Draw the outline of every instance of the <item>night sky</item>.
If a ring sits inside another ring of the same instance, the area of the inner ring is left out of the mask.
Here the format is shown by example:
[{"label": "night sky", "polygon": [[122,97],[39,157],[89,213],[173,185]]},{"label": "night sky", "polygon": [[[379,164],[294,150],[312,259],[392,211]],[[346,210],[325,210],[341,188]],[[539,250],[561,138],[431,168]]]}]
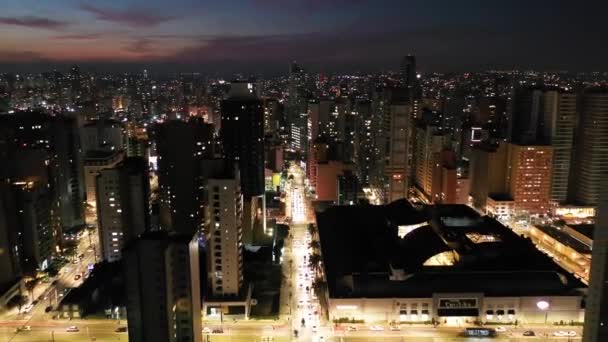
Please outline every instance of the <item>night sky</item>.
[{"label": "night sky", "polygon": [[0,71],[44,69],[75,63],[101,69],[122,69],[146,67],[158,70],[201,71],[286,71],[289,60],[295,60],[319,71],[368,70],[397,69],[400,56],[409,53],[417,54],[421,71],[472,71],[493,68],[533,68],[547,70],[565,69],[587,71],[606,71],[608,67],[608,48],[607,1],[485,0],[474,1],[462,0],[202,0],[114,0],[92,1],[64,0],[1,0],[0,5]]}]

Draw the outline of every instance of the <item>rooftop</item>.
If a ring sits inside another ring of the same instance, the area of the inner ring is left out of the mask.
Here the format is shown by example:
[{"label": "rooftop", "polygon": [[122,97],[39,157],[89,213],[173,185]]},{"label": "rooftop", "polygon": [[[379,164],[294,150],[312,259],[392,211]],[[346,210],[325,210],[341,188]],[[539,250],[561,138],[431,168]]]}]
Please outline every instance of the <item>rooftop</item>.
[{"label": "rooftop", "polygon": [[384,206],[363,206],[333,207],[317,215],[323,257],[331,297],[410,297],[431,295],[436,292],[482,292],[488,295],[503,296],[565,294],[572,293],[585,286],[564,271],[549,258],[537,250],[530,240],[519,236],[492,218],[480,215],[472,209],[463,205],[444,205],[426,206],[419,210],[403,199]]}]

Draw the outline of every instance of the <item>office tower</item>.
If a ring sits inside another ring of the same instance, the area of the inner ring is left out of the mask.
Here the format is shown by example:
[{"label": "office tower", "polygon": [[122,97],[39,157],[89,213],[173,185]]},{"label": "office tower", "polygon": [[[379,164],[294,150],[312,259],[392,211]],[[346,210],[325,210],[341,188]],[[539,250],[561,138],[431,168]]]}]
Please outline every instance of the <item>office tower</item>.
[{"label": "office tower", "polygon": [[600,90],[586,90],[582,96],[579,127],[576,136],[576,151],[574,161],[574,176],[570,187],[573,193],[573,198],[577,203],[585,205],[597,205],[602,189],[599,185],[608,173],[608,141],[606,138],[608,135],[608,93]]},{"label": "office tower", "polygon": [[160,231],[146,233],[126,245],[125,252],[125,271],[127,299],[127,312],[129,341],[142,342],[170,341],[174,342],[189,341],[198,342],[202,341],[200,283],[198,234],[192,236]]},{"label": "office tower", "polygon": [[409,167],[408,160],[410,136],[411,114],[411,109],[407,101],[398,102],[393,98],[390,108],[390,124],[388,132],[388,141],[387,162],[385,171],[388,182],[388,201],[390,202],[407,197],[408,186],[409,182]]},{"label": "office tower", "polygon": [[307,177],[309,180],[309,184],[311,188],[316,189],[317,187],[318,164],[326,162],[328,159],[328,154],[329,146],[324,138],[317,138],[311,145],[311,150],[309,154],[309,161],[307,171]]},{"label": "office tower", "polygon": [[358,178],[352,170],[345,169],[342,174],[337,176],[337,195],[338,193],[337,205],[352,205],[357,204],[358,200],[358,196],[361,191],[361,189]]},{"label": "office tower", "polygon": [[510,121],[509,119],[510,142],[525,144],[533,144],[547,141],[547,137],[541,135],[545,132],[542,104],[543,106],[543,90],[529,87],[517,87],[513,90],[511,102],[509,104]]},{"label": "office tower", "polygon": [[0,141],[5,142],[0,148],[5,149],[3,153],[7,159],[15,162],[7,163],[8,167],[0,168],[5,177],[22,180],[29,179],[35,179],[48,183],[56,224],[54,224],[55,236],[62,236],[61,229],[66,230],[84,225],[84,208],[85,192],[80,142],[76,120],[70,117],[60,115],[51,116],[36,112],[24,112],[13,115],[6,115],[0,116]]},{"label": "office tower", "polygon": [[553,162],[553,147],[545,145],[527,145],[509,144],[509,177],[507,181],[508,191],[514,203],[515,209],[521,213],[534,214],[547,214],[550,210],[551,178],[551,173]]},{"label": "office tower", "polygon": [[86,192],[87,214],[87,222],[91,222],[89,220],[88,209],[95,210],[96,206],[97,191],[96,180],[97,176],[101,170],[115,167],[117,165],[124,159],[124,152],[120,151],[112,151],[108,152],[98,151],[91,151],[84,157],[84,177]]},{"label": "office tower", "polygon": [[[598,204],[597,216],[595,224],[590,274],[590,280],[586,304],[585,321],[583,337],[583,342],[602,342],[608,340],[608,228],[608,195],[604,191]],[[605,176],[602,184],[597,186],[606,189]]]},{"label": "office tower", "polygon": [[124,134],[124,129],[120,122],[108,119],[101,119],[85,123],[80,130],[81,131],[82,149],[85,155],[94,151],[101,151],[108,152],[122,150],[126,144]]},{"label": "office tower", "polygon": [[226,164],[225,170],[220,170],[207,181],[208,199],[207,213],[208,223],[206,230],[208,245],[208,274],[211,293],[215,297],[238,296],[241,292],[243,285],[243,276],[242,239],[243,201],[238,172]]},{"label": "office tower", "polygon": [[150,228],[149,189],[149,182],[147,164],[144,159],[135,157],[126,159],[115,167],[101,170],[96,178],[97,196],[97,217],[101,248],[103,259],[110,262],[119,260],[122,256],[122,249],[126,242],[136,238]]},{"label": "office tower", "polygon": [[261,102],[253,91],[254,84],[250,82],[233,82],[227,98],[222,103],[221,107],[222,117],[221,136],[224,155],[227,160],[235,162],[239,164],[242,191],[245,198],[264,195],[264,156],[263,123],[263,110]]},{"label": "office tower", "polygon": [[[155,139],[159,157],[158,157],[160,200],[160,224],[163,229],[192,234],[199,230],[202,215],[201,206],[203,194],[201,180],[202,160],[212,158],[214,149],[213,134],[213,126],[205,123],[199,118],[194,118],[187,122],[174,120],[163,123],[156,128]],[[259,166],[263,168],[263,163]]]},{"label": "office tower", "polygon": [[508,144],[503,143],[496,146],[484,144],[475,147],[472,151],[472,156],[470,164],[470,192],[473,206],[478,209],[485,212],[488,198],[492,194],[501,194],[506,192],[506,188],[505,179],[507,179],[507,172]]}]

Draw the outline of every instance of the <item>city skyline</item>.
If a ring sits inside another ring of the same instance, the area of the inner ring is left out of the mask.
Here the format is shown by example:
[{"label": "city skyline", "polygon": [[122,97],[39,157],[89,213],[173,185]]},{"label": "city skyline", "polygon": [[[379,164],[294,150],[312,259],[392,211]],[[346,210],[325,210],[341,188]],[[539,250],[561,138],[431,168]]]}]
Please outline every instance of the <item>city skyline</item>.
[{"label": "city skyline", "polygon": [[134,70],[147,67],[162,71],[243,72],[284,72],[287,68],[285,61],[296,60],[316,71],[375,70],[397,69],[394,56],[415,52],[424,62],[419,67],[420,72],[443,71],[474,71],[492,68],[535,68],[543,70],[601,71],[608,56],[608,49],[599,44],[607,29],[601,26],[601,4],[577,6],[544,1],[529,4],[519,1],[502,4],[480,4],[470,1],[451,4],[439,1],[433,6],[421,1],[407,2],[398,1],[334,0],[330,1],[292,0],[281,2],[270,0],[250,0],[204,3],[188,0],[180,0],[170,4],[160,1],[110,1],[100,4],[88,1],[60,1],[44,3],[28,0],[7,2],[0,17],[0,72],[20,71],[41,71],[77,63],[94,70]]}]

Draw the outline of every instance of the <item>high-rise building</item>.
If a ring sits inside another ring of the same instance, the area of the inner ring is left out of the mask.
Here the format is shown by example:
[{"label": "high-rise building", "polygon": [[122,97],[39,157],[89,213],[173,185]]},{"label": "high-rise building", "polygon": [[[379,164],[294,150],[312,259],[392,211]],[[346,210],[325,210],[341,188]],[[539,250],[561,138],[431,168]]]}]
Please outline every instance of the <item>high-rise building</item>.
[{"label": "high-rise building", "polygon": [[243,285],[243,244],[242,240],[243,232],[242,226],[243,222],[243,197],[241,192],[239,174],[230,163],[225,163],[224,167],[220,169],[207,180],[207,192],[208,196],[206,210],[207,222],[205,232],[207,237],[208,247],[207,257],[209,286],[213,297],[220,298],[228,296],[238,296],[242,293]]},{"label": "high-rise building", "polygon": [[444,164],[441,157],[446,145],[446,137],[440,129],[436,126],[419,123],[416,128],[416,133],[413,156],[415,167],[414,185],[416,190],[423,199],[430,203],[441,202],[441,169]]},{"label": "high-rise building", "polygon": [[601,183],[608,173],[608,141],[606,138],[608,135],[608,92],[597,90],[586,90],[582,96],[581,102],[580,119],[578,130],[576,137],[576,151],[574,161],[574,172],[570,188],[573,194],[573,198],[577,203],[585,205],[596,205],[599,201],[600,195],[602,191]]},{"label": "high-rise building", "polygon": [[551,192],[551,201],[556,204],[562,204],[567,202],[570,172],[572,163],[573,145],[577,121],[577,96],[575,93],[553,90],[544,93],[543,102],[543,111],[546,123],[543,128],[547,131],[543,135],[549,136],[549,142],[553,148],[553,158]]},{"label": "high-rise building", "polygon": [[245,198],[264,195],[264,149],[263,110],[261,102],[253,90],[254,84],[250,82],[233,82],[227,98],[222,103],[221,109],[222,115],[221,137],[224,155],[227,160],[238,163],[240,172],[241,188]]},{"label": "high-rise building", "polygon": [[[52,116],[36,112],[25,112],[12,115],[0,115],[0,141],[5,142],[0,144],[1,153],[7,160],[16,161],[15,163],[2,163],[9,166],[0,169],[1,176],[21,180],[42,179],[43,187],[48,185],[54,214],[53,225],[56,237],[62,235],[61,229],[66,230],[84,225],[84,211],[85,191],[82,162],[82,156],[77,126],[74,118],[60,115]],[[28,158],[21,158],[27,154]]]},{"label": "high-rise building", "polygon": [[488,198],[492,194],[504,194],[507,190],[505,182],[507,178],[507,172],[508,144],[503,143],[496,146],[482,144],[473,148],[470,166],[470,192],[472,200],[472,206],[485,212]]},{"label": "high-rise building", "polygon": [[374,135],[372,123],[373,118],[372,116],[371,103],[368,101],[360,101],[356,103],[355,108],[357,123],[355,136],[356,140],[355,145],[356,149],[355,154],[357,156],[358,176],[362,183],[366,185],[370,183],[376,162],[376,147],[374,141]]},{"label": "high-rise building", "polygon": [[[583,339],[584,342],[602,342],[608,340],[608,228],[608,195],[604,191],[598,204],[597,216],[595,224],[590,274],[590,280],[586,304],[585,321]],[[597,186],[605,189],[605,181],[603,185],[599,184]]]},{"label": "high-rise building", "polygon": [[[213,126],[204,122],[199,118],[194,118],[187,122],[175,120],[169,121],[157,126],[155,139],[159,157],[158,157],[160,200],[159,206],[160,212],[160,224],[163,229],[192,234],[199,230],[202,218],[201,204],[203,199],[203,186],[201,178],[203,164],[201,160],[214,158]],[[259,166],[263,168],[263,163]]]},{"label": "high-rise building", "polygon": [[0,210],[0,216],[4,216],[4,222],[8,230],[9,240],[12,244],[9,250],[4,251],[20,262],[18,268],[31,275],[35,274],[37,270],[44,270],[50,265],[57,243],[51,225],[51,204],[48,188],[42,184],[32,181],[16,181],[11,184],[6,184],[0,188],[3,206]]},{"label": "high-rise building", "polygon": [[409,181],[409,157],[411,126],[412,121],[411,114],[411,109],[407,101],[399,102],[393,99],[391,104],[389,113],[390,117],[390,124],[388,132],[388,147],[386,165],[385,171],[388,182],[387,197],[389,202],[395,201],[407,197]]},{"label": "high-rise building", "polygon": [[93,151],[100,151],[109,152],[122,150],[126,145],[123,126],[117,121],[106,119],[101,119],[99,120],[91,121],[84,124],[81,130],[82,149],[85,155]]},{"label": "high-rise building", "polygon": [[553,161],[553,150],[552,146],[544,145],[527,145],[509,144],[509,171],[507,182],[510,196],[513,200],[515,208],[519,212],[531,214],[546,214],[550,212],[551,176]]},{"label": "high-rise building", "polygon": [[416,59],[416,57],[412,55],[408,55],[403,58],[401,64],[401,75],[402,81],[406,88],[415,88],[417,83]]},{"label": "high-rise building", "polygon": [[202,341],[199,259],[199,234],[193,236],[157,231],[146,233],[126,245],[125,252],[125,270],[127,301],[127,312],[129,341],[141,342],[158,341],[169,341],[174,342],[189,341],[198,342]]},{"label": "high-rise building", "polygon": [[0,287],[4,291],[18,282],[21,276],[21,268],[20,257],[22,252],[19,240],[19,232],[15,227],[13,222],[14,214],[14,201],[12,194],[10,183],[3,181],[0,185],[0,250],[5,251],[0,254]]},{"label": "high-rise building", "polygon": [[97,196],[97,211],[98,231],[100,236],[101,252],[104,260],[111,262],[119,260],[122,256],[122,249],[126,243],[144,233],[150,226],[149,191],[149,184],[147,164],[143,158],[132,157],[126,159],[115,167],[101,170],[96,178]]},{"label": "high-rise building", "polygon": [[105,152],[100,151],[96,152],[89,152],[84,159],[84,178],[86,190],[86,195],[87,209],[91,208],[94,210],[96,206],[96,193],[97,189],[96,182],[96,178],[100,171],[108,168],[112,168],[120,163],[124,158],[124,153],[121,151]]}]

